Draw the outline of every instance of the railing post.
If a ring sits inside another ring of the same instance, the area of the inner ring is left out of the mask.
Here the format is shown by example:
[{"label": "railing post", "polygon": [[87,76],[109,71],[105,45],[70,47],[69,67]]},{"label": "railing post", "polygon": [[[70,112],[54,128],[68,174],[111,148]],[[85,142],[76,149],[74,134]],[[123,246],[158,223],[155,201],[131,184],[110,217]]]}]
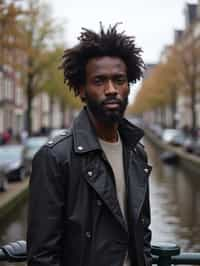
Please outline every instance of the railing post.
[{"label": "railing post", "polygon": [[176,246],[178,245],[167,243],[160,243],[156,244],[153,244],[152,247],[152,254],[158,256],[158,261],[157,265],[160,266],[170,266],[171,264],[171,257],[174,256],[179,255],[180,253],[180,247]]}]

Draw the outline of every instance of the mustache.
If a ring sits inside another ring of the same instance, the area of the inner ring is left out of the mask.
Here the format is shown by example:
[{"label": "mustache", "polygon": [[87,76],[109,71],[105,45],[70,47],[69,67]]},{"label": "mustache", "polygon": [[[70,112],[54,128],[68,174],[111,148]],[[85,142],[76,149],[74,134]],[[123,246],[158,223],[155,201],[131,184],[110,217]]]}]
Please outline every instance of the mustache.
[{"label": "mustache", "polygon": [[112,103],[117,104],[121,104],[122,102],[122,100],[118,98],[111,96],[112,97],[108,97],[102,101],[102,105],[109,104],[114,104]]}]

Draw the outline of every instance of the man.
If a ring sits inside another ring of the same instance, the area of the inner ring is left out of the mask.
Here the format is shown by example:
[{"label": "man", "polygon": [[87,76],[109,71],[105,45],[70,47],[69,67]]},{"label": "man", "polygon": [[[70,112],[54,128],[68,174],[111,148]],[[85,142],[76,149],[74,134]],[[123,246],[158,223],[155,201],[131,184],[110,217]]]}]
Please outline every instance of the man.
[{"label": "man", "polygon": [[128,102],[129,84],[135,82],[141,77],[143,69],[143,62],[140,56],[141,50],[135,47],[134,38],[117,32],[116,25],[105,30],[101,25],[100,34],[84,29],[79,38],[79,43],[71,49],[65,51],[62,64],[65,80],[86,105],[75,120],[72,127],[68,132],[51,141],[38,152],[33,161],[33,170],[30,182],[30,198],[27,241],[28,245],[28,266],[140,266],[151,266],[150,242],[151,234],[149,229],[150,219],[148,177],[152,168],[147,164],[145,153],[139,141],[143,135],[143,131],[122,118]]}]

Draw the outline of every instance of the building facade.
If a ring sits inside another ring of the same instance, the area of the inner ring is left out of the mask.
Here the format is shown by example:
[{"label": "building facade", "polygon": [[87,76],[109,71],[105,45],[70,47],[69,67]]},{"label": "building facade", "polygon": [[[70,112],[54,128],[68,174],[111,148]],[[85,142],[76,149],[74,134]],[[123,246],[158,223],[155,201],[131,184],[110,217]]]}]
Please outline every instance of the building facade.
[{"label": "building facade", "polygon": [[20,86],[19,79],[16,72],[12,71],[12,70],[1,67],[0,70],[0,134],[2,134],[5,130],[9,128],[13,130],[12,131],[14,135],[18,135],[24,127],[24,116],[25,110],[24,93],[22,87]]}]

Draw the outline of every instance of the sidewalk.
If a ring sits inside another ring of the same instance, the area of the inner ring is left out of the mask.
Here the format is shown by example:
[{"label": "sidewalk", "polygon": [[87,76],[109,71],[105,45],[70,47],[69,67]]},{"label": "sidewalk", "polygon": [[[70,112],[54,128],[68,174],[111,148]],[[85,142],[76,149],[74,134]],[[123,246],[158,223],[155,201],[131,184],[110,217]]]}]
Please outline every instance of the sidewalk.
[{"label": "sidewalk", "polygon": [[5,192],[0,192],[0,220],[2,219],[19,204],[20,204],[22,200],[26,197],[28,189],[29,179],[30,178],[26,178],[24,181],[20,182],[15,182],[9,183],[8,188],[9,189]]}]

